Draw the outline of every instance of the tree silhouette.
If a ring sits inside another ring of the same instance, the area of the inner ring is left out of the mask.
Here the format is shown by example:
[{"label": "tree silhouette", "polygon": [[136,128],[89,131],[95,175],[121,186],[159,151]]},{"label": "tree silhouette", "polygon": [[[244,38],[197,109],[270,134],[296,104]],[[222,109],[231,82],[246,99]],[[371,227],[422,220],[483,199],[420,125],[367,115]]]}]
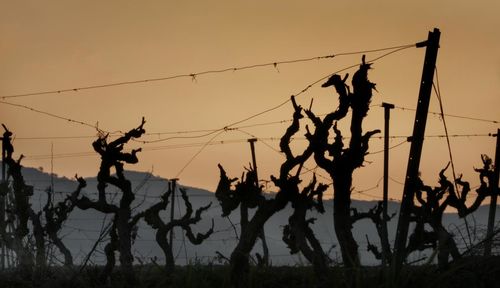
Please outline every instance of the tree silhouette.
[{"label": "tree silhouette", "polygon": [[[420,178],[416,186],[416,195],[417,204],[414,203],[412,210],[412,221],[416,222],[414,230],[410,237],[408,246],[406,250],[408,254],[416,250],[421,250],[429,248],[437,249],[438,253],[438,265],[442,270],[448,267],[450,254],[455,259],[462,258],[451,233],[446,230],[442,223],[442,217],[445,210],[449,205],[457,210],[459,217],[463,218],[477,210],[481,204],[487,197],[492,196],[495,190],[491,184],[494,176],[494,172],[491,159],[485,155],[481,155],[483,167],[474,169],[479,175],[481,185],[476,190],[476,196],[472,204],[468,208],[466,202],[467,198],[471,189],[469,182],[462,180],[462,174],[456,180],[456,186],[452,182],[448,180],[444,173],[448,169],[449,164],[439,172],[439,186],[433,188],[424,184]],[[425,231],[425,224],[429,224],[433,231]],[[457,195],[456,187],[462,186],[460,195]]]},{"label": "tree silhouette", "polygon": [[[362,123],[367,114],[372,95],[372,90],[375,89],[375,84],[369,81],[367,75],[372,64],[366,63],[363,54],[362,63],[352,78],[353,93],[344,82],[349,78],[347,74],[343,79],[338,75],[331,76],[327,82],[321,86],[326,87],[333,86],[339,96],[339,104],[337,110],[328,114],[322,119],[318,117],[310,110],[305,111],[309,118],[314,123],[314,131],[305,134],[314,152],[314,158],[318,166],[327,172],[333,180],[334,198],[334,228],[339,242],[344,263],[348,267],[355,267],[360,265],[358,251],[358,246],[352,234],[352,225],[354,220],[351,216],[351,195],[353,174],[354,170],[362,166],[368,150],[368,144],[370,137],[381,131],[378,130],[370,131],[363,134]],[[351,135],[349,145],[345,147],[341,131],[337,127],[337,121],[341,120],[346,117],[350,107],[352,114],[350,128]],[[330,144],[329,137],[331,128],[335,134],[334,141]]]},{"label": "tree silhouette", "polygon": [[[63,201],[53,205],[52,191],[47,190],[47,201],[42,211],[36,212],[31,208],[30,199],[33,194],[33,187],[26,184],[23,176],[21,172],[22,167],[20,163],[23,157],[23,155],[16,161],[11,158],[14,150],[10,137],[13,134],[3,125],[5,131],[3,139],[4,147],[7,146],[7,150],[5,161],[9,168],[8,174],[13,180],[12,188],[8,186],[8,181],[3,182],[1,192],[3,197],[8,197],[12,200],[7,209],[7,220],[0,224],[0,229],[1,239],[7,247],[15,252],[19,263],[19,270],[22,275],[28,279],[34,274],[33,281],[40,281],[46,269],[47,261],[47,239],[56,246],[65,257],[65,265],[70,267],[73,263],[71,254],[62,241],[58,234],[67,218],[75,206],[75,199],[86,184],[84,178],[77,178],[79,185],[75,192],[74,192]],[[7,225],[13,228],[12,232],[8,232]],[[44,214],[45,224],[42,217]],[[28,224],[31,220],[31,226]],[[30,234],[30,226],[32,230]]]},{"label": "tree silhouette", "polygon": [[165,210],[169,203],[168,199],[175,189],[175,187],[170,181],[169,188],[161,197],[161,201],[152,206],[143,212],[146,223],[156,230],[156,240],[165,255],[165,267],[168,275],[174,271],[175,261],[172,251],[172,243],[168,242],[167,237],[168,233],[175,227],[179,227],[184,230],[189,241],[195,245],[199,245],[213,233],[214,223],[212,219],[212,227],[205,233],[197,233],[195,237],[190,226],[198,223],[201,219],[201,214],[210,208],[211,203],[206,206],[198,208],[193,217],[193,208],[187,195],[186,189],[180,189],[186,210],[185,214],[179,219],[175,219],[170,222],[164,222],[160,216],[160,212]]},{"label": "tree silhouette", "polygon": [[392,219],[397,213],[393,213],[392,215],[383,215],[383,202],[379,201],[374,207],[370,209],[366,212],[360,212],[355,208],[351,208],[351,218],[353,223],[359,220],[364,219],[370,219],[375,225],[378,234],[380,239],[381,245],[385,245],[385,248],[380,250],[387,252],[383,254],[376,245],[372,244],[369,240],[368,235],[366,235],[367,243],[367,250],[371,252],[375,257],[376,259],[381,260],[385,259],[385,263],[389,263],[392,258],[392,252],[388,239],[384,235],[384,231],[382,226],[384,221],[388,221]]},{"label": "tree silhouette", "polygon": [[57,202],[54,206],[52,194],[53,192],[50,188],[46,190],[47,194],[47,201],[43,209],[45,216],[45,222],[44,230],[51,242],[57,247],[64,257],[64,265],[70,268],[73,264],[73,258],[69,249],[67,248],[58,234],[62,227],[63,223],[67,220],[70,213],[75,208],[78,197],[82,189],[86,187],[86,182],[82,177],[74,176],[78,183],[76,190],[69,195],[61,202]]},{"label": "tree silhouette", "polygon": [[[442,223],[442,219],[444,211],[450,203],[451,197],[454,193],[454,187],[444,174],[449,164],[439,172],[439,182],[440,186],[433,188],[424,184],[419,178],[416,187],[416,198],[419,205],[413,205],[412,212],[412,218],[416,223],[414,231],[410,236],[410,240],[406,249],[408,254],[415,250],[419,250],[430,247],[438,250],[438,266],[442,269],[446,268],[448,264],[448,259],[450,255],[455,259],[460,258],[460,254],[452,235],[446,229]],[[425,230],[425,224],[427,224],[433,229],[430,232]],[[425,192],[426,198],[422,197]]]},{"label": "tree silhouette", "polygon": [[[138,163],[137,153],[142,149],[137,149],[133,150],[129,153],[123,152],[123,146],[132,139],[141,137],[145,132],[144,127],[145,121],[143,117],[141,124],[138,127],[131,130],[115,140],[108,143],[108,135],[100,135],[92,145],[94,149],[101,157],[101,163],[97,178],[98,200],[92,200],[82,195],[76,202],[76,206],[82,210],[93,209],[103,213],[113,215],[113,224],[110,233],[110,241],[105,247],[105,251],[107,262],[102,274],[103,281],[110,276],[115,264],[115,260],[114,251],[119,251],[120,266],[126,285],[134,286],[135,280],[133,265],[133,256],[131,251],[132,243],[135,237],[134,228],[143,215],[139,214],[132,216],[132,210],[131,205],[135,198],[130,181],[124,177],[124,164],[134,164]],[[121,193],[121,197],[118,204],[109,203],[106,196],[106,189],[108,185],[112,185],[120,189]],[[116,171],[114,176],[110,173],[112,168]]]},{"label": "tree silhouette", "polygon": [[[312,156],[313,151],[310,147],[306,148],[301,154],[295,155],[292,151],[289,144],[292,136],[296,134],[299,130],[300,126],[299,120],[303,118],[302,111],[302,107],[297,105],[293,96],[291,98],[294,109],[293,120],[280,141],[280,148],[286,158],[280,167],[279,177],[270,176],[272,181],[279,189],[274,198],[267,199],[261,195],[261,188],[255,186],[253,177],[250,170],[240,182],[236,184],[236,189],[232,189],[232,184],[238,178],[229,178],[223,168],[219,163],[220,175],[220,179],[216,191],[216,195],[221,205],[223,212],[223,216],[227,216],[242,203],[249,207],[255,207],[256,211],[241,230],[241,234],[237,244],[230,257],[231,273],[231,282],[234,287],[246,287],[250,284],[248,283],[249,263],[249,255],[256,242],[257,239],[261,233],[262,228],[269,218],[277,212],[283,209],[292,198],[300,193],[298,186],[300,182],[299,176],[301,168],[305,161]],[[241,189],[240,187],[254,187],[256,190]],[[291,171],[297,168],[295,175]]]},{"label": "tree silhouette", "polygon": [[300,193],[292,197],[291,201],[294,213],[289,218],[288,223],[283,230],[283,239],[293,255],[300,251],[314,267],[315,274],[318,280],[318,287],[326,287],[326,281],[329,273],[328,268],[330,260],[323,250],[319,241],[310,226],[317,219],[313,218],[307,219],[306,215],[308,210],[314,209],[321,214],[325,212],[322,199],[323,193],[328,187],[328,185],[320,184],[316,186],[316,176],[314,175],[312,180],[308,186],[304,187]]},{"label": "tree silhouette", "polygon": [[[216,192],[216,196],[220,202],[223,212],[222,216],[226,217],[239,207],[240,213],[240,221],[241,233],[247,228],[249,220],[248,217],[249,209],[255,209],[264,198],[262,194],[262,186],[257,186],[257,179],[255,171],[253,167],[250,167],[242,176],[240,181],[235,184],[235,190],[230,190],[231,183],[238,180],[237,178],[231,179],[226,189],[218,189],[223,186],[219,186]],[[264,256],[256,253],[257,262],[260,267],[268,264],[269,259],[267,247],[264,241],[262,229],[258,237],[263,241]],[[226,173],[220,164],[219,166],[221,175]]]},{"label": "tree silhouette", "polygon": [[[34,265],[33,252],[28,241],[29,231],[29,219],[37,226],[40,217],[31,210],[30,198],[33,194],[33,187],[26,184],[23,176],[21,172],[22,167],[20,163],[24,156],[22,154],[17,161],[12,158],[14,149],[11,140],[12,132],[8,130],[6,126],[2,124],[5,130],[3,137],[3,143],[6,154],[4,160],[8,168],[7,173],[7,180],[12,177],[12,184],[10,187],[7,181],[2,184],[2,196],[11,198],[11,200],[6,210],[7,217],[4,223],[1,223],[1,236],[3,242],[7,248],[15,252],[19,264],[18,268],[20,275],[26,279],[30,279],[32,275]],[[6,229],[7,225],[12,228],[11,233]],[[37,260],[42,260],[39,253]],[[38,229],[36,233],[41,233]]]},{"label": "tree silhouette", "polygon": [[493,185],[494,173],[494,169],[491,158],[482,153],[481,158],[483,164],[483,168],[473,168],[479,175],[480,184],[479,188],[475,190],[476,196],[473,202],[468,208],[466,204],[467,197],[471,190],[469,182],[462,180],[462,174],[456,180],[458,185],[462,186],[460,197],[453,193],[450,200],[450,206],[454,207],[458,212],[459,216],[463,218],[477,210],[485,199],[494,195],[495,191],[495,187]]}]

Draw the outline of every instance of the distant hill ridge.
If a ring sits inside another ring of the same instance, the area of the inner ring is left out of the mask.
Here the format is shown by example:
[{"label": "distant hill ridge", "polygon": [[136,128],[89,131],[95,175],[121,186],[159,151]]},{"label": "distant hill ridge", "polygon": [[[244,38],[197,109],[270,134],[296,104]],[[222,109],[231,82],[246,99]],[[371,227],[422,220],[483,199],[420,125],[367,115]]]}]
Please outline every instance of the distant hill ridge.
[{"label": "distant hill ridge", "polygon": [[[186,186],[179,182],[179,186],[186,188],[194,209],[212,202],[212,206],[205,214],[201,222],[194,226],[192,230],[203,232],[208,230],[211,224],[211,219],[214,219],[216,232],[205,242],[198,246],[193,246],[187,241],[185,245],[180,229],[174,233],[174,253],[177,257],[177,264],[181,265],[193,260],[210,262],[217,261],[215,250],[228,257],[236,244],[237,238],[233,226],[239,229],[239,213],[233,213],[229,219],[221,217],[222,212],[214,193],[203,189]],[[75,209],[67,221],[61,234],[72,252],[77,264],[94,245],[103,224],[111,218],[91,209],[86,211]],[[276,214],[266,224],[265,229],[273,264],[279,265],[294,265],[308,262],[299,255],[290,255],[282,239],[282,227],[287,223],[292,211],[289,204],[284,210]],[[154,204],[167,187],[168,180],[147,172],[126,171],[125,175],[131,182],[137,197],[133,206],[138,206],[135,211],[140,211]],[[313,228],[325,251],[330,250],[330,257],[340,262],[340,253],[333,228],[332,200],[325,200],[325,214],[310,213],[311,217],[317,218]],[[149,262],[154,256],[161,262],[163,255],[155,241],[154,231],[144,222],[140,220],[138,234],[134,247],[134,253],[138,260]],[[51,175],[39,169],[24,167],[22,171],[27,183],[35,187],[35,194],[30,201],[35,211],[41,210],[46,199],[44,191],[51,185]],[[359,245],[362,262],[367,265],[374,265],[378,263],[370,253],[366,252],[366,235],[374,245],[380,242],[373,223],[369,220],[363,220],[354,224],[354,234]],[[53,175],[53,179],[56,201],[60,200],[77,188],[75,179]],[[463,229],[465,222],[454,213],[444,215],[444,226],[453,231],[460,247],[465,247],[461,235],[466,235]],[[469,225],[475,226],[475,232],[480,232],[487,222],[489,207],[482,205],[469,221]],[[81,192],[89,197],[97,196],[96,177],[86,178],[88,186]],[[366,211],[375,206],[377,201],[352,200],[352,206],[361,211]],[[175,212],[177,218],[185,212],[181,197],[176,197]],[[389,239],[394,239],[397,222],[397,216],[388,223]],[[387,206],[390,213],[398,212],[399,202],[390,201]],[[96,253],[91,260],[96,263],[104,263],[104,258],[101,253]],[[261,252],[261,243],[257,242],[253,252]],[[417,259],[423,255],[429,255],[430,251],[410,256]],[[118,190],[110,185],[108,189],[110,195]],[[214,188],[219,180],[214,179]],[[335,249],[330,249],[333,245],[337,245]],[[497,212],[497,222],[500,217]],[[166,211],[164,217],[168,219]],[[104,249],[101,243],[100,250]]]}]

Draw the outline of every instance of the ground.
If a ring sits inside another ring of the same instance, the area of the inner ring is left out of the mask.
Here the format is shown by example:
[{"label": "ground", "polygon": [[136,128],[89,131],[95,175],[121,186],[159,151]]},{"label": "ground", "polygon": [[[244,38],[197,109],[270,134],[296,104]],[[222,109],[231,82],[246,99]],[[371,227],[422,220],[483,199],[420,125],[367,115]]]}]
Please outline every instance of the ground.
[{"label": "ground", "polygon": [[[362,267],[355,276],[357,284],[353,286],[346,278],[346,271],[341,267],[333,267],[330,271],[328,287],[405,287],[409,288],[418,287],[451,287],[456,288],[465,287],[469,288],[480,287],[500,287],[500,256],[487,258],[481,257],[468,258],[453,264],[445,271],[439,271],[435,265],[408,266],[404,269],[398,282],[386,282],[384,275],[388,275],[389,271],[376,267]],[[229,267],[224,265],[208,265],[194,264],[186,267],[177,267],[174,275],[170,278],[166,277],[162,267],[154,265],[136,266],[138,281],[136,287],[181,287],[206,288],[215,287],[219,288],[230,287],[229,278]],[[95,287],[122,287],[124,283],[121,280],[119,273],[113,274],[111,283],[103,284],[98,282],[100,267],[89,267],[78,273],[76,269],[69,271],[59,267],[53,267],[46,272],[44,281],[35,282],[20,278],[14,271],[5,271],[0,274],[0,287],[70,287],[74,288]],[[315,278],[311,267],[283,267],[255,268],[251,269],[250,282],[250,287],[260,287],[273,288],[277,287],[298,288],[315,287]]]}]

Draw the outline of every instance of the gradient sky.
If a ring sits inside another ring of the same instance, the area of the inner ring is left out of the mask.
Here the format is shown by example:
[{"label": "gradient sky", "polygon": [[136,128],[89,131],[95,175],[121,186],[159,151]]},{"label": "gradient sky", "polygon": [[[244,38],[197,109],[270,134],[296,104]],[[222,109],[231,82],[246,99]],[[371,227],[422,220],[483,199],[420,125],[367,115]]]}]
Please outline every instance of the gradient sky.
[{"label": "gradient sky", "polygon": [[[411,44],[425,40],[429,31],[436,27],[442,32],[437,66],[445,113],[500,121],[498,110],[500,102],[500,16],[500,1],[468,1],[257,1],[194,1],[0,1],[0,96],[39,92],[194,73],[202,71]],[[171,80],[55,94],[3,99],[2,101],[24,105],[65,117],[94,124],[107,131],[125,131],[138,125],[142,116],[147,119],[146,129],[148,133],[217,129],[277,105],[315,81],[335,71],[360,62],[361,54],[302,63],[282,65]],[[133,143],[127,147],[143,147],[139,164],[126,167],[169,178],[178,176],[183,184],[214,190],[218,181],[217,163],[223,164],[230,175],[238,177],[251,160],[249,146],[245,141],[250,134],[268,140],[256,142],[259,176],[264,180],[277,173],[282,156],[271,148],[278,149],[278,142],[271,138],[282,137],[288,122],[225,132],[213,139],[215,145],[207,146],[187,167],[183,168],[202,146],[192,144],[206,143],[212,136],[189,139],[177,139],[149,144]],[[53,171],[59,175],[96,176],[99,160],[90,146],[97,132],[89,127],[54,118],[17,107],[0,104],[0,121],[15,133],[15,154],[26,154],[24,166],[51,168],[51,146],[54,154]],[[378,85],[372,103],[389,102],[401,107],[415,108],[425,49],[409,48],[377,61],[369,76]],[[481,165],[480,154],[485,153],[493,157],[496,140],[492,137],[452,137],[451,141],[457,174],[461,173],[475,186],[479,181],[472,169]],[[449,161],[446,142],[444,138],[426,138],[421,167],[423,179],[433,185],[437,184],[438,172]],[[366,156],[366,167],[355,171],[355,190],[365,190],[375,186],[382,176],[382,153]],[[316,84],[296,100],[306,108],[314,96],[313,112],[325,113],[337,107],[337,94]],[[499,124],[446,117],[450,134],[484,134],[496,132]],[[411,135],[415,112],[396,109],[391,112],[391,135]],[[406,143],[391,150],[391,178],[403,182],[410,144]],[[292,107],[288,105],[238,125],[242,126],[291,119]],[[374,105],[364,123],[365,129],[383,128],[383,109]],[[436,115],[429,115],[427,135],[444,134],[443,123]],[[381,195],[381,186],[363,194],[354,192],[354,199],[376,199]],[[402,186],[391,181],[390,198],[401,199]],[[375,152],[383,148],[382,140],[372,139],[370,151]],[[432,95],[430,111],[439,111],[437,98]],[[156,140],[170,135],[145,135],[144,140]],[[297,139],[293,146],[299,150],[305,141]],[[405,139],[392,139],[390,145],[400,144]],[[369,60],[385,52],[366,54]],[[341,126],[347,135],[347,118]],[[89,136],[67,139],[50,137]],[[181,136],[196,136],[204,133],[190,133]]]}]

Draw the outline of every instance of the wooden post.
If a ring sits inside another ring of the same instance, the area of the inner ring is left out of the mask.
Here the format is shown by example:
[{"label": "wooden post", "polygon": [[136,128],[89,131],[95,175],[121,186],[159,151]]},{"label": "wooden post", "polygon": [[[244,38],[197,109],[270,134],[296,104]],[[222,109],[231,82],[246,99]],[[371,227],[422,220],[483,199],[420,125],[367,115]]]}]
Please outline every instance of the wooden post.
[{"label": "wooden post", "polygon": [[426,50],[421,81],[413,132],[411,140],[411,145],[404,187],[395,242],[393,264],[395,275],[401,270],[406,254],[406,245],[409,227],[411,213],[411,209],[413,205],[415,184],[418,176],[427,118],[437,56],[439,46],[440,32],[436,27],[433,32],[429,32],[427,41],[417,44],[417,47],[426,47]]},{"label": "wooden post", "polygon": [[388,180],[389,174],[388,170],[389,164],[389,132],[390,110],[396,107],[392,104],[386,103],[382,103],[382,107],[384,107],[384,167],[383,190],[383,199],[382,230],[381,240],[382,254],[382,262],[383,266],[386,266],[388,261],[387,256],[391,253],[386,249],[390,249],[388,237],[388,231],[387,227],[388,217]]},{"label": "wooden post", "polygon": [[498,129],[496,136],[497,137],[496,146],[494,168],[494,173],[493,180],[490,184],[493,190],[493,193],[491,197],[489,212],[487,231],[487,235],[485,245],[484,256],[491,256],[492,240],[494,231],[495,217],[497,206],[497,197],[499,193],[500,161],[500,129]]}]

